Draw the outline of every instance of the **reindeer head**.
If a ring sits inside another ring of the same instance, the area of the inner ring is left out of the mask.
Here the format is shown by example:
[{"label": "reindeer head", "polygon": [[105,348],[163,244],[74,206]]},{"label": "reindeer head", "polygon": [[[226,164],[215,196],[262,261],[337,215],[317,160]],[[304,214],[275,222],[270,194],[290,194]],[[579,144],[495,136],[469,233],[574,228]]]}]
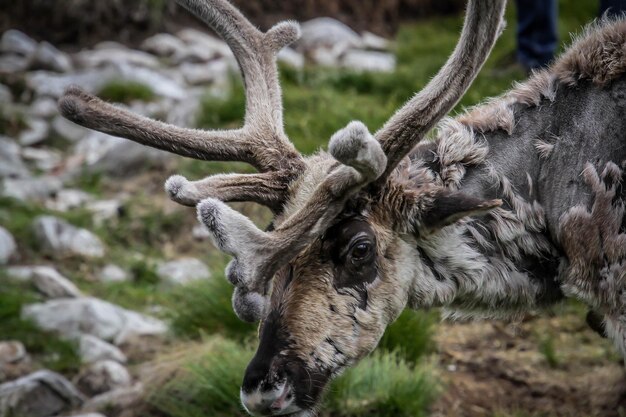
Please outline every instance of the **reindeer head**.
[{"label": "reindeer head", "polygon": [[[305,158],[294,149],[283,129],[281,95],[275,59],[278,51],[298,38],[299,26],[291,21],[278,24],[265,33],[259,31],[225,0],[176,0],[220,33],[233,51],[239,63],[247,92],[245,126],[236,130],[202,131],[175,127],[111,106],[73,86],[58,103],[64,116],[81,125],[195,159],[249,162],[261,172],[254,174],[223,174],[192,182],[180,176],[172,176],[164,185],[171,198],[180,204],[197,207],[198,216],[211,233],[216,246],[233,257],[225,273],[234,286],[233,309],[243,321],[261,321],[259,349],[247,368],[241,390],[241,402],[253,415],[312,415],[326,384],[334,376],[373,350],[385,329],[407,305],[419,306],[434,284],[425,278],[418,240],[424,244],[443,227],[467,215],[483,212],[499,205],[500,201],[483,201],[452,191],[425,178],[411,177],[407,155],[424,136],[459,100],[488,56],[499,31],[505,0],[470,0],[460,42],[444,67],[422,91],[405,105],[373,136],[361,122],[352,122],[330,138],[329,151]],[[259,230],[251,221],[225,204],[234,201],[252,201],[269,207],[276,216],[267,231]]]}]

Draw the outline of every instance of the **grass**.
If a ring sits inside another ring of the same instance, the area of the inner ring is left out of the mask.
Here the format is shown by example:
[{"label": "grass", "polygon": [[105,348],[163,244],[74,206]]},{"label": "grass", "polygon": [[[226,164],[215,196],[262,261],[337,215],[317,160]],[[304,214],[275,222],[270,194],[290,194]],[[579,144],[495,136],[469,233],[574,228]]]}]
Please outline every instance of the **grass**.
[{"label": "grass", "polygon": [[434,348],[432,337],[435,330],[435,325],[439,318],[438,312],[429,312],[405,310],[396,321],[387,328],[377,348],[391,352],[395,352],[405,361],[412,364],[419,363],[420,359],[426,355],[433,352]]},{"label": "grass", "polygon": [[548,335],[541,340],[539,345],[539,349],[541,353],[544,357],[548,365],[552,368],[557,368],[560,362],[557,353],[554,342],[554,338]]},{"label": "grass", "polygon": [[[156,360],[154,366],[156,371],[148,377],[153,383],[148,386],[150,393],[148,401],[157,413],[173,417],[202,417],[208,415],[218,417],[246,416],[237,401],[241,379],[248,362],[253,354],[253,349],[247,344],[238,343],[220,336],[214,336],[204,340],[201,345],[194,345],[187,351],[179,351]],[[427,408],[438,391],[438,387],[427,369],[414,367],[397,354],[389,352],[379,352],[372,355],[337,379],[330,387],[320,417],[418,417],[427,415]]]},{"label": "grass", "polygon": [[109,82],[101,88],[97,95],[104,100],[120,103],[128,103],[135,100],[144,101],[152,101],[155,97],[153,90],[148,86],[139,82],[120,80],[114,80]]},{"label": "grass", "polygon": [[28,353],[35,357],[35,364],[54,371],[72,374],[77,372],[80,365],[80,359],[77,352],[77,346],[73,343],[60,339],[52,333],[43,331],[30,321],[21,319],[21,310],[24,305],[38,301],[37,297],[23,285],[10,283],[4,272],[0,269],[0,340],[16,340],[23,343]]}]

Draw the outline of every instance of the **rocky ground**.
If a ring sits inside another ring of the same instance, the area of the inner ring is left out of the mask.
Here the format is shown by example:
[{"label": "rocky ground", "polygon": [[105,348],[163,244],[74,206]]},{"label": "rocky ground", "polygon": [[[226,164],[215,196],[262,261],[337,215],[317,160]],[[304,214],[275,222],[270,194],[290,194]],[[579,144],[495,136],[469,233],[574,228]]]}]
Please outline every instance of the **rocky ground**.
[{"label": "rocky ground", "polygon": [[[235,320],[230,309],[230,288],[221,274],[227,258],[211,249],[192,212],[168,202],[161,184],[173,172],[192,177],[243,168],[238,165],[199,165],[124,140],[80,128],[59,116],[55,102],[67,86],[74,84],[139,113],[182,126],[225,126],[240,122],[243,104],[234,58],[223,42],[194,29],[151,36],[137,50],[111,41],[74,53],[63,52],[47,42],[37,42],[20,32],[7,30],[0,40],[0,416],[39,417],[77,415],[92,417],[147,416],[187,417],[192,414],[147,401],[146,387],[155,384],[155,370],[191,339],[205,342],[215,333],[235,341],[214,340],[200,345],[208,361],[219,351],[219,365],[229,367],[234,393],[212,392],[211,401],[228,399],[228,405],[215,416],[243,415],[235,402],[240,376],[252,346],[245,343],[256,330]],[[584,325],[584,308],[568,304],[553,313],[512,325],[504,323],[443,324],[434,327],[435,354],[414,366],[426,347],[403,360],[383,352],[369,363],[398,373],[397,381],[420,378],[413,393],[394,387],[407,402],[438,385],[440,396],[429,412],[436,416],[623,416],[626,398],[623,368],[612,347]],[[460,22],[435,22],[424,30],[401,33],[394,55],[388,41],[368,33],[359,34],[332,19],[317,19],[303,24],[303,40],[280,55],[288,110],[287,128],[301,150],[310,151],[325,143],[328,135],[354,117],[380,123],[442,64],[456,39]],[[391,415],[387,388],[377,388],[379,409],[369,405],[373,392],[356,384],[352,391],[331,390],[335,403],[322,416],[423,416],[430,399]],[[520,74],[488,64],[484,78],[479,78],[465,105],[500,90]],[[409,339],[413,347],[430,337],[425,324],[420,322],[395,329],[398,339]],[[263,223],[269,214],[249,204],[236,207]],[[513,36],[509,31],[503,38],[503,47],[495,52],[496,59],[510,52]],[[322,113],[322,125],[312,127],[312,113]],[[366,375],[374,384],[386,376],[373,372]],[[402,343],[382,343],[393,353]],[[166,395],[182,394],[176,386]],[[356,382],[366,377],[356,372]]]},{"label": "rocky ground", "polygon": [[[36,42],[24,33],[9,29],[0,40],[0,194],[5,211],[0,219],[0,292],[11,286],[37,293],[37,302],[24,305],[19,318],[76,346],[80,364],[67,376],[41,367],[22,341],[0,339],[0,416],[40,417],[77,413],[95,417],[109,406],[134,403],[143,391],[141,382],[127,368],[129,361],[138,362],[167,339],[169,330],[166,321],[100,299],[77,285],[64,271],[89,270],[90,280],[104,285],[129,282],[138,274],[109,260],[116,258],[105,241],[90,229],[71,223],[72,213],[79,211],[89,218],[81,222],[102,229],[123,215],[129,196],[146,185],[146,170],[170,170],[178,161],[165,153],[77,126],[59,116],[55,102],[72,83],[139,113],[182,126],[195,127],[202,100],[230,96],[237,67],[232,53],[224,42],[197,30],[187,28],[175,34],[161,33],[146,39],[136,51],[116,42],[103,42],[90,49],[69,54],[46,42]],[[335,20],[323,18],[304,23],[302,41],[279,54],[280,64],[299,70],[305,63],[366,71],[393,72],[396,57],[388,52],[389,42],[370,33],[358,34]],[[212,274],[205,261],[184,255],[171,260],[151,259],[155,278],[164,289],[210,278]],[[93,175],[113,183],[124,181],[123,186],[107,192],[91,192],[80,185]],[[25,216],[28,224],[20,225],[16,214],[23,206],[42,214]],[[201,226],[188,230],[198,239],[207,239]],[[158,314],[161,307],[155,303],[148,308]]]}]

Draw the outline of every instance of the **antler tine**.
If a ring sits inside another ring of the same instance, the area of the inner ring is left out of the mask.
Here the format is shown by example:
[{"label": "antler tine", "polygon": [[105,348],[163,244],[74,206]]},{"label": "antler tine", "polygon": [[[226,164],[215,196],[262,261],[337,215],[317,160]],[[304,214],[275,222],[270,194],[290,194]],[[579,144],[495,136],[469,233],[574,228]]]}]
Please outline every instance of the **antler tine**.
[{"label": "antler tine", "polygon": [[255,202],[267,206],[275,213],[280,211],[283,203],[288,199],[288,186],[294,176],[292,172],[285,170],[254,174],[224,174],[214,175],[198,181],[190,181],[179,175],[172,176],[165,182],[165,188],[172,200],[182,205],[194,207],[201,201],[207,198],[217,198],[224,202],[233,202],[244,201]]},{"label": "antler tine", "polygon": [[386,158],[379,144],[361,122],[353,122],[332,137],[329,148],[330,152],[341,164],[336,164],[322,183],[318,185],[307,203],[300,209],[271,232],[262,232],[247,218],[218,200],[210,198],[203,201],[198,205],[198,216],[212,234],[214,243],[223,251],[234,257],[227,269],[227,277],[237,287],[233,296],[233,306],[240,319],[247,321],[255,321],[264,316],[267,305],[266,295],[270,281],[279,268],[287,263],[300,252],[314,239],[323,233],[343,208],[346,201],[363,187],[377,178],[383,173],[386,165]]},{"label": "antler tine", "polygon": [[265,33],[259,31],[225,0],[176,0],[213,27],[228,43],[240,65],[246,89],[246,113],[244,125],[241,129],[208,131],[180,128],[144,117],[106,103],[76,87],[70,87],[59,101],[60,112],[67,118],[83,126],[181,155],[203,160],[238,161],[250,163],[262,172],[284,170],[298,171],[303,166],[302,158],[288,139],[283,129],[281,93],[276,62],[276,55],[280,49],[299,38],[299,26],[293,22],[281,22]]},{"label": "antler tine", "polygon": [[469,87],[488,56],[496,40],[503,28],[503,16],[506,0],[470,0],[467,7],[465,23],[458,43],[454,51],[444,66],[422,91],[417,94],[395,113],[374,136],[380,141],[388,160],[386,171],[377,182],[381,186],[399,163],[429,131],[433,126],[453,108]]}]

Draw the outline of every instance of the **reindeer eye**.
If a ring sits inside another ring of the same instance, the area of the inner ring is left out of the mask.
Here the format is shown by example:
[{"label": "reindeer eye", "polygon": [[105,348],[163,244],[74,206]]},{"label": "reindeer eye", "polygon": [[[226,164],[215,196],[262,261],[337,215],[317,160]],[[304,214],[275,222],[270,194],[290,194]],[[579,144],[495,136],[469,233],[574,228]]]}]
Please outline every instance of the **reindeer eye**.
[{"label": "reindeer eye", "polygon": [[353,261],[360,261],[364,260],[369,257],[372,252],[372,246],[371,242],[362,240],[354,243],[350,249],[349,253],[350,257]]}]

